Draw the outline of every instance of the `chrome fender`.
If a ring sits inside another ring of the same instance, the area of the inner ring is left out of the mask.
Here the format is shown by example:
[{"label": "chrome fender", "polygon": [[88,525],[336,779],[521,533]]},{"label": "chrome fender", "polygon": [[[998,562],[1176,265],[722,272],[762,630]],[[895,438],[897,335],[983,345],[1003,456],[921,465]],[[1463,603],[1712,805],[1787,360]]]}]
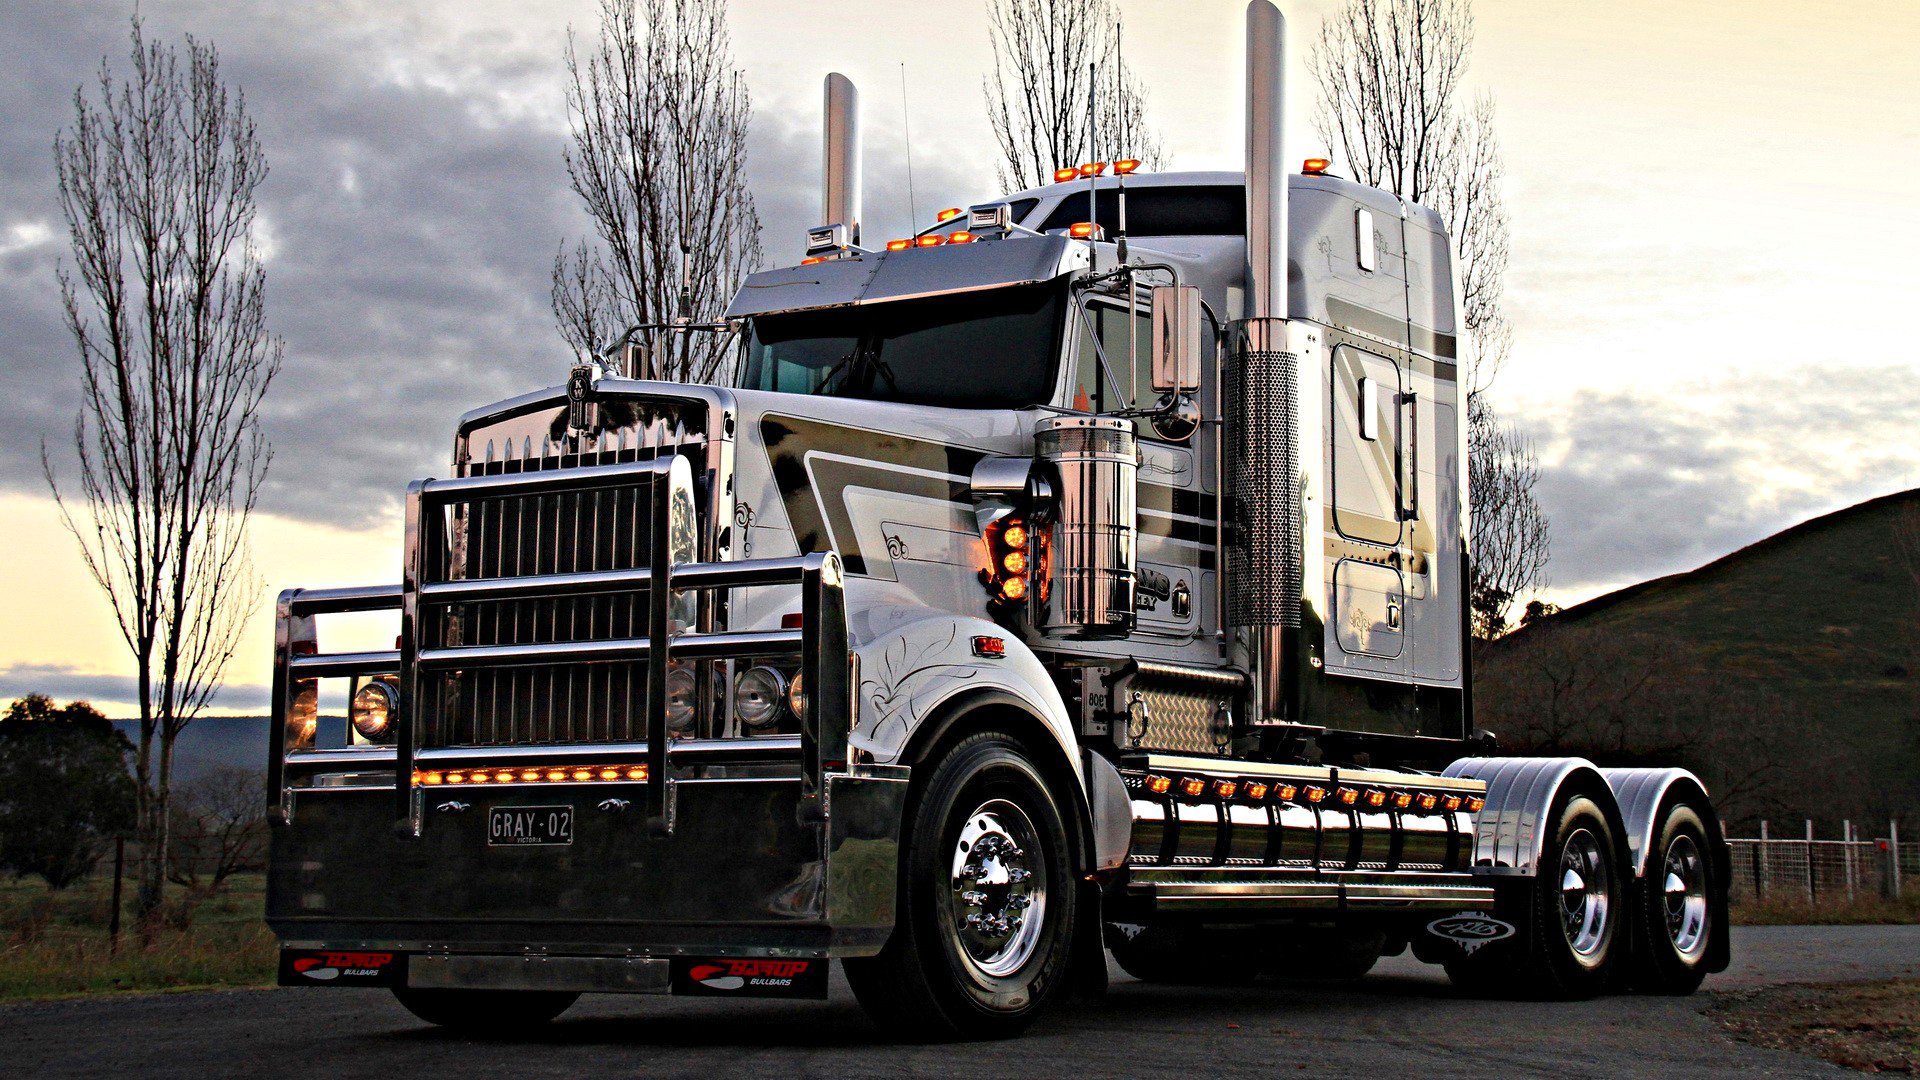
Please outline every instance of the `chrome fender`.
[{"label": "chrome fender", "polygon": [[1531,877],[1537,873],[1549,839],[1546,821],[1561,791],[1572,783],[1597,800],[1620,836],[1627,833],[1611,789],[1598,768],[1583,758],[1513,758],[1469,758],[1456,761],[1445,770],[1444,776],[1480,780],[1488,785],[1484,807],[1475,817],[1474,873],[1481,875]]},{"label": "chrome fender", "polygon": [[[1611,768],[1599,770],[1616,797],[1625,824],[1630,863],[1636,877],[1644,877],[1660,823],[1659,814],[1669,795],[1677,789],[1695,796],[1710,831],[1714,831],[1716,824],[1704,784],[1689,770],[1678,768]],[[1719,838],[1710,836],[1709,843]]]}]

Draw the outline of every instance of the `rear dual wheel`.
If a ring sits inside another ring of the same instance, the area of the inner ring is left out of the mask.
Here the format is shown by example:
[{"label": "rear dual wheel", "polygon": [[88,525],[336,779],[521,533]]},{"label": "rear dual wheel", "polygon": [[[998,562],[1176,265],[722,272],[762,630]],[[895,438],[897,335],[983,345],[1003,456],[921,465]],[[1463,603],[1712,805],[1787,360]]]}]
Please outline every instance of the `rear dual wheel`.
[{"label": "rear dual wheel", "polygon": [[1696,990],[1706,975],[1709,953],[1724,907],[1717,901],[1724,886],[1718,879],[1707,827],[1699,811],[1682,800],[1666,807],[1637,900],[1642,934],[1628,981],[1636,988],[1651,993],[1686,995]]},{"label": "rear dual wheel", "polygon": [[1618,839],[1602,807],[1589,796],[1572,794],[1558,800],[1551,816],[1552,830],[1534,877],[1515,882],[1502,911],[1514,919],[1514,935],[1447,962],[1445,967],[1454,984],[1475,993],[1569,999],[1593,996],[1603,988],[1621,954],[1625,953],[1626,936],[1621,931],[1627,899]]},{"label": "rear dual wheel", "polygon": [[908,812],[894,932],[881,954],[845,961],[846,975],[861,1005],[886,1031],[917,1039],[1004,1037],[1020,1033],[1065,984],[1077,913],[1070,847],[1064,817],[1020,742],[1001,732],[982,732],[963,739],[940,757],[925,788],[916,793]]}]

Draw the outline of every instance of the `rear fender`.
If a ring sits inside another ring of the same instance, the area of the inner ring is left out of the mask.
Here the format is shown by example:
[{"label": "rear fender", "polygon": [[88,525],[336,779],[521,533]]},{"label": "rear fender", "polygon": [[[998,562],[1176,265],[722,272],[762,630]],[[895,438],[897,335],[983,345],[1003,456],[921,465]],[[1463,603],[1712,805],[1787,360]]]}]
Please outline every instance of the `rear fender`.
[{"label": "rear fender", "polygon": [[[1706,829],[1706,840],[1715,871],[1712,879],[1720,886],[1710,898],[1713,933],[1708,945],[1708,971],[1724,971],[1730,960],[1728,888],[1731,880],[1731,856],[1720,821],[1703,784],[1691,771],[1678,768],[1617,768],[1600,770],[1619,803],[1624,822],[1635,886],[1640,889],[1659,888],[1665,884],[1652,863],[1661,856],[1654,851],[1661,823],[1670,806],[1683,801],[1698,812]],[[1639,932],[1652,933],[1652,927],[1641,927]]]},{"label": "rear fender", "polygon": [[[1563,791],[1580,793],[1596,800],[1617,836],[1627,837],[1626,825],[1611,789],[1598,768],[1583,758],[1511,758],[1469,758],[1456,761],[1445,770],[1445,776],[1482,780],[1488,784],[1485,806],[1475,819],[1476,840],[1473,871],[1480,875],[1533,878],[1538,873],[1550,838],[1549,815]],[[1621,868],[1626,868],[1622,851]]]}]

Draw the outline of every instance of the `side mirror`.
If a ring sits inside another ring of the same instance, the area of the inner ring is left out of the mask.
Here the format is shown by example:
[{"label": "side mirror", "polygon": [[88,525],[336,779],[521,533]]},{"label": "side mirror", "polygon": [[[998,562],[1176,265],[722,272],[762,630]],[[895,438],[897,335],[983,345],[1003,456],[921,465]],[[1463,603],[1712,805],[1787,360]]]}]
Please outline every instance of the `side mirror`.
[{"label": "side mirror", "polygon": [[1164,394],[1182,394],[1197,391],[1201,385],[1202,365],[1201,290],[1192,286],[1162,286],[1151,289],[1152,336],[1152,386],[1155,391]]}]

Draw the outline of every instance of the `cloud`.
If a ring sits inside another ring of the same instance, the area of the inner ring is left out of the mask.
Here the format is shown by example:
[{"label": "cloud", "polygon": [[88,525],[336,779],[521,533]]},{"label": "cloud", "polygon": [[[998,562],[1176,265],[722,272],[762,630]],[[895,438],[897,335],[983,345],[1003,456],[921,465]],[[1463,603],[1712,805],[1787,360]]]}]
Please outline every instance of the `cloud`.
[{"label": "cloud", "polygon": [[1801,367],[1726,383],[1680,384],[1658,390],[1579,391],[1561,407],[1529,419],[1524,428],[1538,443],[1543,463],[1538,495],[1552,525],[1552,585],[1570,590],[1688,570],[1807,518],[1920,483],[1920,450],[1909,437],[1913,416],[1907,369],[1889,367]]},{"label": "cloud", "polygon": [[[41,693],[60,701],[87,700],[112,715],[132,715],[137,712],[138,692],[134,677],[86,672],[68,664],[16,664],[0,668],[0,701],[11,701],[32,693]],[[271,687],[264,685],[238,685],[228,682],[218,693],[211,705],[214,709],[265,713],[271,700]]]}]

